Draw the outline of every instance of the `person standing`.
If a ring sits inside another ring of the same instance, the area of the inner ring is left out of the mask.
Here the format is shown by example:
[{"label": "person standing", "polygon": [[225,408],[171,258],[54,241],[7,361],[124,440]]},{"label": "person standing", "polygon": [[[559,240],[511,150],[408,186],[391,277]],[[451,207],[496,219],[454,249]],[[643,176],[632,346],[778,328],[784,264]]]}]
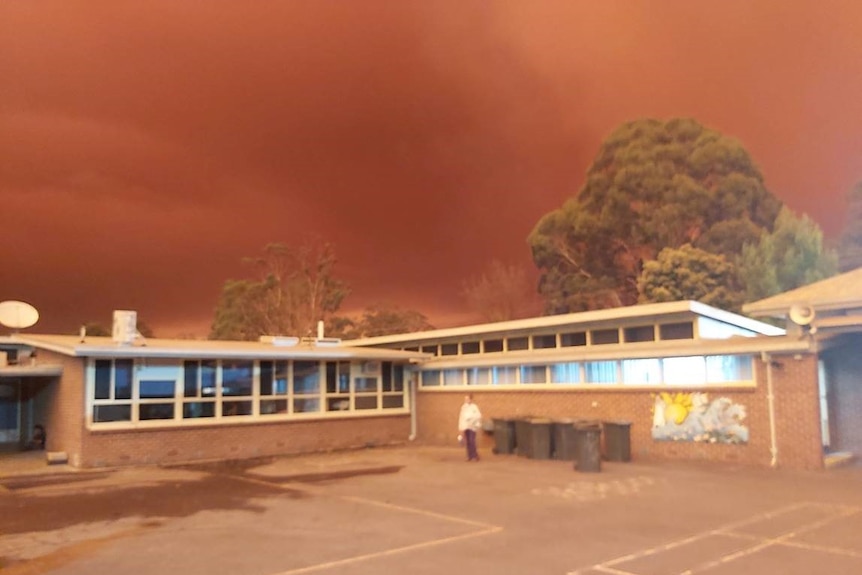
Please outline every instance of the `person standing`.
[{"label": "person standing", "polygon": [[476,446],[476,432],[481,426],[481,413],[477,405],[473,401],[472,394],[468,394],[465,398],[464,404],[461,407],[459,418],[459,432],[463,437],[467,453],[467,461],[479,461],[479,457]]}]

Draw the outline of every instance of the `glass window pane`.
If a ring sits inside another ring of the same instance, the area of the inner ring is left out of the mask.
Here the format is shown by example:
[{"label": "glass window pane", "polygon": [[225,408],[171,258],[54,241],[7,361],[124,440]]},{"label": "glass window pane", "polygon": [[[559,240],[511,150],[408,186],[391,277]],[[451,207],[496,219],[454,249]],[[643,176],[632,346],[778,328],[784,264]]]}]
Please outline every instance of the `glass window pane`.
[{"label": "glass window pane", "polygon": [[591,343],[594,345],[614,344],[619,343],[619,329],[604,329],[602,330],[597,330],[591,331]]},{"label": "glass window pane", "polygon": [[249,361],[238,361],[234,362],[224,362],[222,366],[222,396],[248,396],[252,395],[253,387],[253,363]]},{"label": "glass window pane", "polygon": [[224,401],[222,408],[222,416],[235,416],[252,415],[252,401]]},{"label": "glass window pane", "polygon": [[320,367],[318,362],[302,361],[294,361],[293,388],[295,394],[319,394]]},{"label": "glass window pane", "polygon": [[680,323],[663,324],[659,326],[659,336],[663,340],[693,339],[694,335],[693,326],[693,322],[684,322]]},{"label": "glass window pane", "polygon": [[94,399],[110,399],[111,383],[112,364],[111,360],[96,360],[95,365],[95,376]]},{"label": "glass window pane", "polygon": [[94,406],[94,422],[130,421],[131,417],[131,406],[127,404],[123,405],[98,405]]},{"label": "glass window pane", "polygon": [[483,340],[483,347],[484,353],[488,353],[503,352],[503,339],[495,339],[493,340]]},{"label": "glass window pane", "polygon": [[173,419],[174,415],[174,403],[158,403],[156,404],[139,404],[139,420],[148,420]]},{"label": "glass window pane", "polygon": [[474,367],[466,370],[468,385],[491,385],[491,373],[489,368],[478,368]]},{"label": "glass window pane", "polygon": [[421,352],[429,354],[436,355],[438,354],[438,346],[436,345],[425,345],[421,347]]},{"label": "glass window pane", "polygon": [[176,382],[173,380],[141,380],[139,383],[139,395],[141,399],[162,398],[173,398],[175,395],[175,390]]},{"label": "glass window pane", "polygon": [[261,400],[260,405],[260,411],[261,415],[271,415],[284,414],[288,413],[288,405],[286,399],[279,399],[275,400]]},{"label": "glass window pane", "polygon": [[446,344],[442,344],[440,350],[440,354],[443,356],[450,356],[457,355],[458,351],[458,343],[448,343]]},{"label": "glass window pane", "polygon": [[132,395],[133,365],[133,360],[129,359],[117,359],[115,362],[115,392],[114,399],[131,399]]},{"label": "glass window pane", "polygon": [[655,340],[655,329],[651,324],[646,326],[639,326],[629,327],[624,329],[624,338],[625,342],[649,342]]},{"label": "glass window pane", "polygon": [[393,377],[394,379],[393,390],[398,392],[403,391],[404,387],[404,365],[399,364],[394,367]]},{"label": "glass window pane", "polygon": [[463,385],[463,371],[459,369],[448,369],[443,371],[443,378],[445,386],[458,386]]},{"label": "glass window pane", "polygon": [[440,386],[440,371],[436,370],[430,370],[421,372],[421,383],[423,387]]},{"label": "glass window pane", "polygon": [[480,341],[468,341],[466,342],[462,342],[461,346],[461,350],[462,354],[476,354],[480,352]]},{"label": "glass window pane", "polygon": [[260,361],[260,395],[271,395],[273,390],[274,374],[274,367],[272,361]]},{"label": "glass window pane", "polygon": [[392,362],[383,362],[382,365],[381,379],[382,388],[383,392],[392,391]]},{"label": "glass window pane", "polygon": [[516,384],[516,368],[509,366],[504,366],[502,367],[492,367],[491,369],[492,385],[503,385]]},{"label": "glass window pane", "polygon": [[378,399],[377,396],[357,396],[354,400],[355,409],[360,410],[377,409],[377,403]]},{"label": "glass window pane", "polygon": [[185,361],[183,367],[184,389],[184,397],[198,397],[198,361]]},{"label": "glass window pane", "polygon": [[588,362],[584,363],[585,379],[585,383],[618,383],[617,372],[617,363],[614,361],[599,361],[597,362]]},{"label": "glass window pane", "polygon": [[294,400],[294,412],[298,413],[320,412],[320,402],[318,398],[299,398]]},{"label": "glass window pane", "polygon": [[753,381],[752,362],[750,356],[706,356],[707,381],[710,383],[722,382]]},{"label": "glass window pane", "polygon": [[669,357],[662,360],[664,373],[663,378],[665,383],[671,385],[703,385],[706,381],[706,364],[704,356],[692,356],[690,357]]},{"label": "glass window pane", "polygon": [[208,402],[186,402],[183,406],[183,418],[207,418],[215,416],[215,402],[210,401]]},{"label": "glass window pane", "polygon": [[529,343],[529,339],[526,337],[515,337],[507,339],[507,350],[512,351],[524,350],[528,349]]},{"label": "glass window pane", "polygon": [[276,361],[274,367],[275,371],[274,378],[274,394],[279,395],[286,395],[288,387],[288,367],[289,365],[287,361]]},{"label": "glass window pane", "polygon": [[329,397],[326,403],[327,407],[327,411],[346,411],[350,409],[350,399],[345,397]]},{"label": "glass window pane", "polygon": [[217,364],[215,360],[206,360],[201,362],[201,395],[204,397],[214,397],[216,394],[216,384]]},{"label": "glass window pane", "polygon": [[565,384],[570,383],[580,383],[580,365],[577,363],[564,363],[560,364],[555,364],[551,366],[551,383],[561,383]]},{"label": "glass window pane", "polygon": [[355,386],[355,392],[376,392],[378,389],[378,378],[359,377],[354,380]]},{"label": "glass window pane", "polygon": [[640,359],[622,360],[623,383],[627,384],[650,384],[657,385],[661,383],[661,363],[659,359],[655,358],[649,358],[645,359]]},{"label": "glass window pane", "polygon": [[544,366],[529,365],[529,366],[520,366],[520,382],[526,384],[541,384],[546,383],[546,367]]},{"label": "glass window pane", "polygon": [[572,332],[570,333],[564,333],[560,334],[560,343],[561,347],[586,346],[586,332]]},{"label": "glass window pane", "polygon": [[385,395],[382,399],[382,407],[385,409],[393,409],[400,408],[404,407],[404,399],[403,395]]},{"label": "glass window pane", "polygon": [[547,335],[533,335],[533,349],[541,349],[556,348],[556,335],[549,334]]}]

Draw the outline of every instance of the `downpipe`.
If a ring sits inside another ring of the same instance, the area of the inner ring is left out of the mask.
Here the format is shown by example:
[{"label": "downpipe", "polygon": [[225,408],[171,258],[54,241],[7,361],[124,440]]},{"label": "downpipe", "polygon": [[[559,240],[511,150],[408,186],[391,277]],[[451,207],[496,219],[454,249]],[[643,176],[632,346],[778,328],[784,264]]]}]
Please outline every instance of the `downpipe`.
[{"label": "downpipe", "polygon": [[418,378],[415,372],[410,376],[409,393],[410,421],[410,433],[408,440],[412,442],[417,438],[418,430],[416,407],[417,401],[416,403],[417,382]]},{"label": "downpipe", "polygon": [[770,466],[773,468],[777,467],[778,455],[776,431],[774,391],[773,378],[773,370],[771,356],[766,352],[761,352],[761,360],[765,363],[766,367],[767,395],[769,417],[770,435],[770,449],[771,459]]}]

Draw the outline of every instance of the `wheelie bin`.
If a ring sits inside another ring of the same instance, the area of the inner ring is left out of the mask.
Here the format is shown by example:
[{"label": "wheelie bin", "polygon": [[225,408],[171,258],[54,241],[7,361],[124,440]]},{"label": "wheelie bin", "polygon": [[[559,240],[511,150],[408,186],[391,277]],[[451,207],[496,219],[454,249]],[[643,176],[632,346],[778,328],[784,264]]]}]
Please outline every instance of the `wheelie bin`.
[{"label": "wheelie bin", "polygon": [[582,421],[575,424],[577,443],[577,455],[575,461],[574,467],[577,471],[586,472],[601,472],[601,437],[602,427],[600,422],[590,421]]}]

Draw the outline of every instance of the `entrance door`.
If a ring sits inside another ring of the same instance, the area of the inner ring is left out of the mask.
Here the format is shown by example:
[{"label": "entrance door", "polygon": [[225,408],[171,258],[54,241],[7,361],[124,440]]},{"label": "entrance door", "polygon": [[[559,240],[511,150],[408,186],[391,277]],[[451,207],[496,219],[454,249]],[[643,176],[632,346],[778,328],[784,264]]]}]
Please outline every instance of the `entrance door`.
[{"label": "entrance door", "polygon": [[21,407],[20,396],[20,385],[17,381],[9,382],[0,381],[0,444],[18,444],[20,441],[20,411]]}]

